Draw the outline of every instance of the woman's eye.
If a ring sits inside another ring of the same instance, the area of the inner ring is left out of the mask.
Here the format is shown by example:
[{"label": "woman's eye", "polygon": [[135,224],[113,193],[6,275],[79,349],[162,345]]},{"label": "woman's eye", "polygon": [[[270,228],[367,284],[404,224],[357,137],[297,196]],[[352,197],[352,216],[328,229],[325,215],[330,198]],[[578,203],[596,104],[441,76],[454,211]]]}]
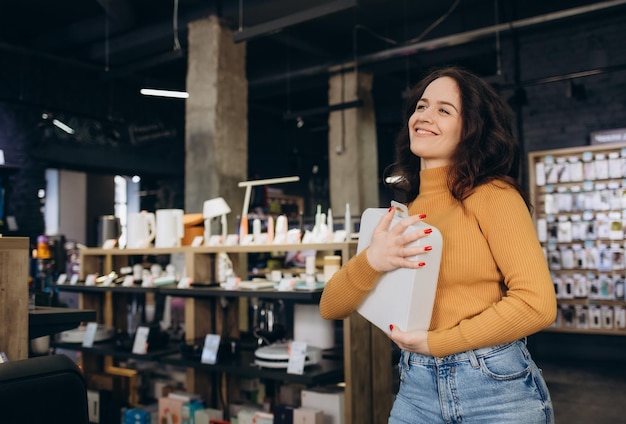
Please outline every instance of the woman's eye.
[{"label": "woman's eye", "polygon": [[441,112],[445,114],[450,115],[450,113],[445,109],[440,109],[440,113]]},{"label": "woman's eye", "polygon": [[416,107],[416,110],[422,110],[426,109],[426,105],[422,104],[418,104]]}]

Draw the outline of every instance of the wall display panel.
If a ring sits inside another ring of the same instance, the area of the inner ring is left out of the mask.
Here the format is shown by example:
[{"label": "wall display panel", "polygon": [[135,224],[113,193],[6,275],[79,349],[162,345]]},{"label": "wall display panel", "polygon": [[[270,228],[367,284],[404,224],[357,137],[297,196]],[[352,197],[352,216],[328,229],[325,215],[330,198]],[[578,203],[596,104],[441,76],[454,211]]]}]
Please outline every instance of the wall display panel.
[{"label": "wall display panel", "polygon": [[626,275],[625,247],[626,243],[626,143],[609,144],[531,152],[529,156],[529,183],[534,219],[538,236],[551,272],[558,303],[558,316],[549,331],[626,335],[626,299],[625,295]]}]

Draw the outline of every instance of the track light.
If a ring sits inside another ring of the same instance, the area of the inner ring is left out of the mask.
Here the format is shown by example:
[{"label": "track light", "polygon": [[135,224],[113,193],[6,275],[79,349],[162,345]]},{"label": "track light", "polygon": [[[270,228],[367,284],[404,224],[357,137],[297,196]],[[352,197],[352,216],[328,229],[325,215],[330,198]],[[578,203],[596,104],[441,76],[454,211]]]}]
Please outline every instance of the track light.
[{"label": "track light", "polygon": [[51,121],[53,125],[71,135],[75,134],[75,130],[71,127],[63,122],[57,119],[52,117],[53,116],[49,114],[44,112],[43,114],[42,112],[42,119],[45,120],[52,119]]},{"label": "track light", "polygon": [[176,98],[180,98],[185,99],[189,97],[189,93],[182,91],[167,90],[159,89],[151,89],[146,88],[139,90],[142,95],[162,97]]}]

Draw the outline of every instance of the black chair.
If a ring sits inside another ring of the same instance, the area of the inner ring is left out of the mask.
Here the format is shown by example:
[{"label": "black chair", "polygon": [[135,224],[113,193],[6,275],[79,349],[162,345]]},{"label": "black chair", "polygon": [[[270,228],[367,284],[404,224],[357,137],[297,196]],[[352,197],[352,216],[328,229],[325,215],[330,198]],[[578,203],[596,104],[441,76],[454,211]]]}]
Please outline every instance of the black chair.
[{"label": "black chair", "polygon": [[68,357],[64,355],[52,355],[0,363],[0,423],[5,424],[88,424],[87,388],[83,374],[76,364]]}]

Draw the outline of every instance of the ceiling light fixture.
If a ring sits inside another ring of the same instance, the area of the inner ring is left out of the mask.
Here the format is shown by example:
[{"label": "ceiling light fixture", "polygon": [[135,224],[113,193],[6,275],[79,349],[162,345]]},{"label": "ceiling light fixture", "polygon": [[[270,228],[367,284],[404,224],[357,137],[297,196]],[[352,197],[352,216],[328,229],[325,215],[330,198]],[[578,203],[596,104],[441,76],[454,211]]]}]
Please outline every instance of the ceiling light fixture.
[{"label": "ceiling light fixture", "polygon": [[53,125],[54,125],[64,131],[69,134],[74,134],[75,132],[75,130],[71,127],[61,121],[57,120],[58,119],[53,119],[52,121]]},{"label": "ceiling light fixture", "polygon": [[185,99],[189,97],[189,93],[185,91],[166,90],[160,89],[152,89],[144,88],[140,90],[141,95],[152,96]]},{"label": "ceiling light fixture", "polygon": [[46,112],[44,112],[41,116],[43,120],[46,120],[51,119],[51,121],[53,125],[71,135],[75,134],[75,130],[71,127],[63,122],[55,118],[50,114]]}]

